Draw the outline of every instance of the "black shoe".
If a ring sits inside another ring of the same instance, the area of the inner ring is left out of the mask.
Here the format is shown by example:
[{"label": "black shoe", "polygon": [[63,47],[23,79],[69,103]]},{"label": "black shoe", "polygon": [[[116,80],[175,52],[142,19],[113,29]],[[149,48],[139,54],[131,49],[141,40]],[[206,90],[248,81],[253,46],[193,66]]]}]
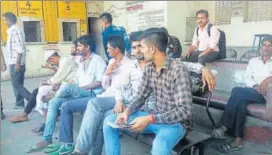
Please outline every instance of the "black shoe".
[{"label": "black shoe", "polygon": [[1,113],[1,120],[5,119],[6,116],[5,115],[2,111]]}]

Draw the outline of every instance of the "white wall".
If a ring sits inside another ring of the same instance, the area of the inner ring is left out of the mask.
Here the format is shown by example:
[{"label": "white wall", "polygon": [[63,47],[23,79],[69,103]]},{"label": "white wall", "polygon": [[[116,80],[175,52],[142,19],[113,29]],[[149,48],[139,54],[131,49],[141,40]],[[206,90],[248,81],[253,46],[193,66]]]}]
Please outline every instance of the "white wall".
[{"label": "white wall", "polygon": [[[47,69],[40,68],[42,67],[40,66],[45,64],[44,57],[44,51],[45,53],[44,47],[46,47],[46,44],[33,44],[31,45],[27,45],[27,49],[26,66],[26,72],[25,76],[28,77],[35,77],[48,75],[52,75],[53,72]],[[70,43],[64,43],[62,44],[58,44],[58,46],[60,50],[60,55],[62,56],[66,56],[70,55],[70,49],[72,44]],[[1,73],[1,81],[10,79],[9,72],[7,68],[7,71]],[[5,46],[0,47],[3,49],[4,55],[6,58],[6,51]]]}]

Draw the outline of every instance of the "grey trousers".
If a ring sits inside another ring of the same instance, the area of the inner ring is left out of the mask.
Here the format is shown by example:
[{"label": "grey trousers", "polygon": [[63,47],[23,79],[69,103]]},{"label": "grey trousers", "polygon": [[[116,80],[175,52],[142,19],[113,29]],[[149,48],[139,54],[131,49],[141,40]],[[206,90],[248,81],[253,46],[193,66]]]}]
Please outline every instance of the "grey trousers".
[{"label": "grey trousers", "polygon": [[198,62],[202,64],[203,65],[204,65],[209,62],[213,62],[213,61],[217,60],[218,56],[218,52],[214,51],[211,52],[207,54],[200,57],[198,56],[204,51],[194,51],[189,57],[185,59],[185,61],[192,62]]},{"label": "grey trousers", "polygon": [[25,65],[21,65],[21,67],[19,71],[17,73],[15,70],[15,65],[13,64],[8,66],[10,67],[9,68],[11,80],[16,101],[15,105],[18,106],[24,106],[24,98],[28,100],[29,101],[31,97],[31,93],[24,87],[25,69]]}]

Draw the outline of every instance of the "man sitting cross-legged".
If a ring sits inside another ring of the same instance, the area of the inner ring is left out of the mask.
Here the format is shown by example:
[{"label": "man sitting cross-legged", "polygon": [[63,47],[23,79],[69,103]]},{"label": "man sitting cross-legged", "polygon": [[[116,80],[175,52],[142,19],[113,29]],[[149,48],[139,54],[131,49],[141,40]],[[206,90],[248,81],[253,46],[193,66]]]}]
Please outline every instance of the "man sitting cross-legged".
[{"label": "man sitting cross-legged", "polygon": [[[120,79],[126,82],[118,88],[115,97],[98,97],[90,100],[86,111],[83,119],[79,134],[76,142],[76,146],[75,150],[73,154],[86,155],[91,151],[93,155],[99,155],[101,154],[104,141],[103,140],[103,136],[102,127],[104,118],[113,112],[118,113],[122,112],[126,105],[130,103],[140,84],[141,79],[143,71],[147,62],[144,59],[143,54],[141,51],[141,37],[142,31],[131,33],[130,38],[132,45],[132,56],[136,58],[137,62],[131,71],[127,71],[126,75]],[[156,112],[155,104],[156,100],[154,92],[148,96],[145,102],[146,103],[142,110],[152,112]],[[187,63],[188,67],[192,70],[196,70],[200,71],[203,66],[197,64]],[[203,74],[206,78],[211,75],[209,70],[203,68]]]},{"label": "man sitting cross-legged", "polygon": [[[88,99],[94,97],[103,91],[102,86],[101,88],[101,83],[106,66],[105,62],[99,55],[95,54],[93,50],[94,44],[94,38],[91,36],[84,35],[86,36],[81,36],[78,40],[78,44],[77,49],[82,58],[78,67],[76,75],[69,83],[62,83],[55,95],[54,98],[49,101],[45,128],[43,138],[45,139],[34,146],[30,148],[29,152],[38,151],[46,147],[52,143],[52,137],[55,127],[57,117],[57,113],[60,107],[64,102],[77,99],[86,98]],[[84,107],[84,102],[77,102],[75,106],[79,108]]]},{"label": "man sitting cross-legged", "polygon": [[63,82],[71,80],[75,75],[77,70],[77,65],[73,59],[72,57],[61,57],[56,51],[52,50],[48,50],[45,54],[45,60],[48,64],[56,66],[59,68],[56,72],[53,77],[52,77],[48,80],[42,82],[40,87],[33,90],[31,97],[24,111],[24,113],[18,116],[10,118],[9,120],[13,123],[28,121],[28,115],[33,109],[36,105],[36,99],[38,92],[39,89],[45,89],[48,91],[52,90],[53,85],[57,85]]},{"label": "man sitting cross-legged", "polygon": [[[120,155],[120,143],[118,129],[115,129],[106,124],[107,122],[128,123],[134,124],[128,129],[136,132],[155,133],[156,137],[153,143],[152,151],[152,155],[169,154],[174,146],[184,137],[186,132],[189,132],[192,127],[192,98],[189,79],[188,76],[188,72],[185,65],[181,62],[177,61],[166,56],[167,36],[162,32],[147,31],[144,34],[141,41],[142,51],[144,54],[144,60],[151,61],[147,64],[143,73],[141,82],[137,92],[134,96],[131,102],[125,110],[120,115],[113,114],[107,117],[104,121],[103,128],[105,147],[105,155]],[[154,93],[156,99],[155,106],[156,112],[151,112],[140,110],[142,106],[146,104],[145,99],[152,93]]]},{"label": "man sitting cross-legged", "polygon": [[[110,60],[110,61],[102,81],[103,88],[106,90],[98,96],[109,97],[115,96],[116,88],[125,81],[120,78],[124,77],[126,72],[131,70],[135,65],[135,61],[132,60],[124,56],[124,42],[123,38],[116,36],[108,38],[108,51],[110,56],[114,58]],[[49,145],[47,149],[43,151],[52,155],[57,154],[70,153],[74,150],[73,143],[73,112],[78,111],[77,105],[79,101],[74,100],[63,103],[61,107],[60,126],[60,144],[55,144]],[[80,111],[84,111],[86,110],[89,98],[88,100],[80,101],[81,107]]]}]

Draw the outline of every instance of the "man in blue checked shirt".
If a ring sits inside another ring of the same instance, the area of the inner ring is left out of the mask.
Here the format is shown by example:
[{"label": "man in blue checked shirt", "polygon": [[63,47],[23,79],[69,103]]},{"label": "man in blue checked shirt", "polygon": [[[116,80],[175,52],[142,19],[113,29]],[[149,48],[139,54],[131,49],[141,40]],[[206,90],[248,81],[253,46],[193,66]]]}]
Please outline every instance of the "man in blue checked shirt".
[{"label": "man in blue checked shirt", "polygon": [[106,13],[106,12],[100,15],[100,19],[103,30],[102,35],[103,45],[105,50],[104,50],[107,61],[109,61],[111,58],[108,53],[107,50],[107,41],[109,37],[114,36],[121,36],[125,41],[125,50],[127,54],[131,52],[130,51],[131,46],[129,40],[129,39],[124,28],[123,27],[119,27],[112,25],[112,20],[113,22],[112,15],[110,13]]}]

